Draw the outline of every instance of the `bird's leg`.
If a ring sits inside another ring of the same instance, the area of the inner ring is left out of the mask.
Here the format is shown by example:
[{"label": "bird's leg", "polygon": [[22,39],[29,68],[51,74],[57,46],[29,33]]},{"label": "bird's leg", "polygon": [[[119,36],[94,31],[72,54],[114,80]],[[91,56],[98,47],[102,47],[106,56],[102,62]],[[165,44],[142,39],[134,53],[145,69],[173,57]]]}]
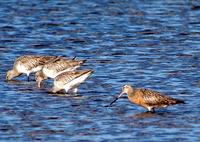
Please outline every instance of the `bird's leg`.
[{"label": "bird's leg", "polygon": [[74,88],[70,91],[72,91],[72,93],[76,94],[78,90],[78,88]]},{"label": "bird's leg", "polygon": [[148,109],[147,107],[148,111],[154,113],[155,111],[156,110],[152,107],[148,107]]},{"label": "bird's leg", "polygon": [[55,87],[57,86],[53,86],[53,88],[48,92],[55,93],[56,93],[62,89]]},{"label": "bird's leg", "polygon": [[27,80],[29,83],[30,79],[29,74],[27,74]]},{"label": "bird's leg", "polygon": [[70,89],[69,87],[65,87],[64,89],[67,94]]},{"label": "bird's leg", "polygon": [[150,112],[155,113],[155,109],[153,107]]}]

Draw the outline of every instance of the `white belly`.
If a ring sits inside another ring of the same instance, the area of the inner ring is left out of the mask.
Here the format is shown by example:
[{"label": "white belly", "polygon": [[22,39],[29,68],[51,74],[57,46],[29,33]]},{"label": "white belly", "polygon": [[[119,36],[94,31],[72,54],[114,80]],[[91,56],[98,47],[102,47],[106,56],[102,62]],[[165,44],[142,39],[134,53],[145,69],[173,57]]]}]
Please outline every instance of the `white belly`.
[{"label": "white belly", "polygon": [[18,64],[16,67],[18,71],[18,72],[28,74],[31,72],[29,71],[28,71],[24,65]]},{"label": "white belly", "polygon": [[42,68],[42,66],[38,66],[34,68],[33,68],[30,70],[27,69],[24,65],[20,64],[19,63],[16,67],[19,72],[21,73],[28,74],[40,71]]},{"label": "white belly", "polygon": [[42,66],[38,66],[34,68],[32,68],[31,72],[37,72],[41,70],[42,68]]},{"label": "white belly", "polygon": [[55,78],[56,76],[56,72],[55,74],[54,70],[50,70],[45,68],[42,69],[44,70],[42,70],[45,75],[46,76],[50,78]]},{"label": "white belly", "polygon": [[86,74],[85,74],[71,81],[63,86],[63,90],[64,88],[66,91],[70,89],[75,88],[86,80],[90,74],[90,73]]}]

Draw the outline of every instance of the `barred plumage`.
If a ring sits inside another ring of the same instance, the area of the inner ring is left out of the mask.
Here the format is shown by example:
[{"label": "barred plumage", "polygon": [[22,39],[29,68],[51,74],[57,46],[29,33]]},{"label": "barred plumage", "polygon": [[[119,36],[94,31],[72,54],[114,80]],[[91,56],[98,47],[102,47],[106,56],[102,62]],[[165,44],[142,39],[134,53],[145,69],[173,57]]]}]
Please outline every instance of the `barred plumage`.
[{"label": "barred plumage", "polygon": [[38,87],[40,87],[42,81],[48,78],[54,78],[60,74],[67,71],[72,71],[76,69],[82,65],[83,65],[86,60],[77,60],[69,59],[61,57],[61,58],[58,59],[54,61],[50,62],[49,62],[43,66],[42,70],[37,73],[36,74],[35,76],[37,84],[38,84]]},{"label": "barred plumage", "polygon": [[167,96],[164,95],[159,92],[148,89],[138,88],[133,88],[129,85],[124,85],[121,93],[110,105],[113,103],[124,94],[128,94],[128,98],[131,102],[135,104],[143,107],[147,109],[149,110],[147,111],[154,111],[155,108],[166,107],[172,105],[183,103],[185,102],[182,100],[177,99]]},{"label": "barred plumage", "polygon": [[13,68],[13,69],[8,71],[6,75],[6,80],[10,80],[15,77],[19,76],[23,73],[27,75],[29,80],[29,74],[32,73],[39,71],[42,69],[43,65],[49,61],[54,59],[58,57],[54,56],[46,56],[30,55],[26,55],[18,57],[14,63]]},{"label": "barred plumage", "polygon": [[77,91],[77,87],[82,83],[91,75],[93,71],[91,70],[77,70],[75,71],[70,71],[64,72],[60,74],[55,78],[54,79],[54,85],[52,89],[52,92],[55,93],[63,89],[67,92],[70,90],[71,90],[76,93]]}]

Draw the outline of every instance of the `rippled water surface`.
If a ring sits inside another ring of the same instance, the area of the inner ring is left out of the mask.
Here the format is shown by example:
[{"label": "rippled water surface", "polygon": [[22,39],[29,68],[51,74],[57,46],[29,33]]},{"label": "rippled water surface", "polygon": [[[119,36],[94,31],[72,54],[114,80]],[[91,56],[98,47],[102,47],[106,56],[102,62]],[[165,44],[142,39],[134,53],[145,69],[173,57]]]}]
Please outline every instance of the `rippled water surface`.
[{"label": "rippled water surface", "polygon": [[[95,0],[60,0],[56,1],[52,0],[19,1],[15,0],[0,0],[0,7],[0,100],[0,141],[74,141],[102,141],[142,141],[146,142],[153,141],[200,141],[200,27],[200,4],[197,0],[185,1],[174,0],[162,1],[136,0],[132,1],[124,0],[103,0],[99,1]],[[95,72],[85,83],[81,85],[77,96],[52,95],[46,92],[52,87],[52,80],[46,81],[43,88],[38,89],[34,80],[34,76],[31,76],[33,81],[27,82],[24,75],[10,82],[5,82],[5,74],[7,70],[12,68],[13,63],[16,57],[25,54],[58,55],[69,57],[77,56],[80,59],[88,59],[87,63],[81,69],[93,69]],[[176,98],[180,98],[186,101],[186,105],[178,105],[158,110],[155,114],[145,113],[144,109],[130,103],[126,97],[121,98],[110,108],[103,107],[110,103],[119,92],[124,84],[131,84],[136,87],[141,87],[150,88],[159,91]]]}]

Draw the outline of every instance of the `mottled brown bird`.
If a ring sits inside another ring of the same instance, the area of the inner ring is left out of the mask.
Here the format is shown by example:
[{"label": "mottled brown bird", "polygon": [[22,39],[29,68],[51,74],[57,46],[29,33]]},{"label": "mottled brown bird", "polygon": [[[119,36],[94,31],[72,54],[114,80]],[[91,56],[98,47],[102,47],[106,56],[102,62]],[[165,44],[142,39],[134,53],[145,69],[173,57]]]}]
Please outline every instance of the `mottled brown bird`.
[{"label": "mottled brown bird", "polygon": [[6,80],[12,80],[12,78],[19,76],[24,73],[25,74],[27,75],[29,81],[29,74],[32,73],[37,72],[42,69],[42,66],[46,63],[51,60],[54,60],[59,57],[55,56],[46,56],[30,55],[23,55],[25,56],[21,56],[16,59],[14,63],[13,68],[12,70],[7,71],[6,78]]},{"label": "mottled brown bird", "polygon": [[54,85],[51,91],[51,92],[55,93],[59,91],[64,89],[66,92],[66,93],[70,91],[74,93],[76,93],[78,89],[77,88],[80,84],[84,82],[93,72],[92,70],[76,70],[74,71],[70,71],[64,72],[60,74],[56,77],[54,79]]},{"label": "mottled brown bird", "polygon": [[38,87],[40,87],[43,80],[47,79],[48,78],[54,78],[60,74],[64,72],[71,71],[75,70],[76,69],[85,63],[86,60],[79,60],[63,58],[59,58],[59,59],[52,61],[49,62],[44,65],[40,71],[35,74],[36,81],[38,85]]},{"label": "mottled brown bird", "polygon": [[184,101],[182,100],[177,99],[166,96],[156,91],[151,90],[147,89],[139,88],[134,88],[129,85],[124,85],[122,89],[122,91],[118,97],[112,102],[111,102],[110,106],[124,94],[126,94],[128,95],[128,99],[133,103],[137,105],[141,106],[145,108],[149,111],[154,112],[154,109],[157,108],[161,108],[166,107],[172,105],[184,103]]}]

